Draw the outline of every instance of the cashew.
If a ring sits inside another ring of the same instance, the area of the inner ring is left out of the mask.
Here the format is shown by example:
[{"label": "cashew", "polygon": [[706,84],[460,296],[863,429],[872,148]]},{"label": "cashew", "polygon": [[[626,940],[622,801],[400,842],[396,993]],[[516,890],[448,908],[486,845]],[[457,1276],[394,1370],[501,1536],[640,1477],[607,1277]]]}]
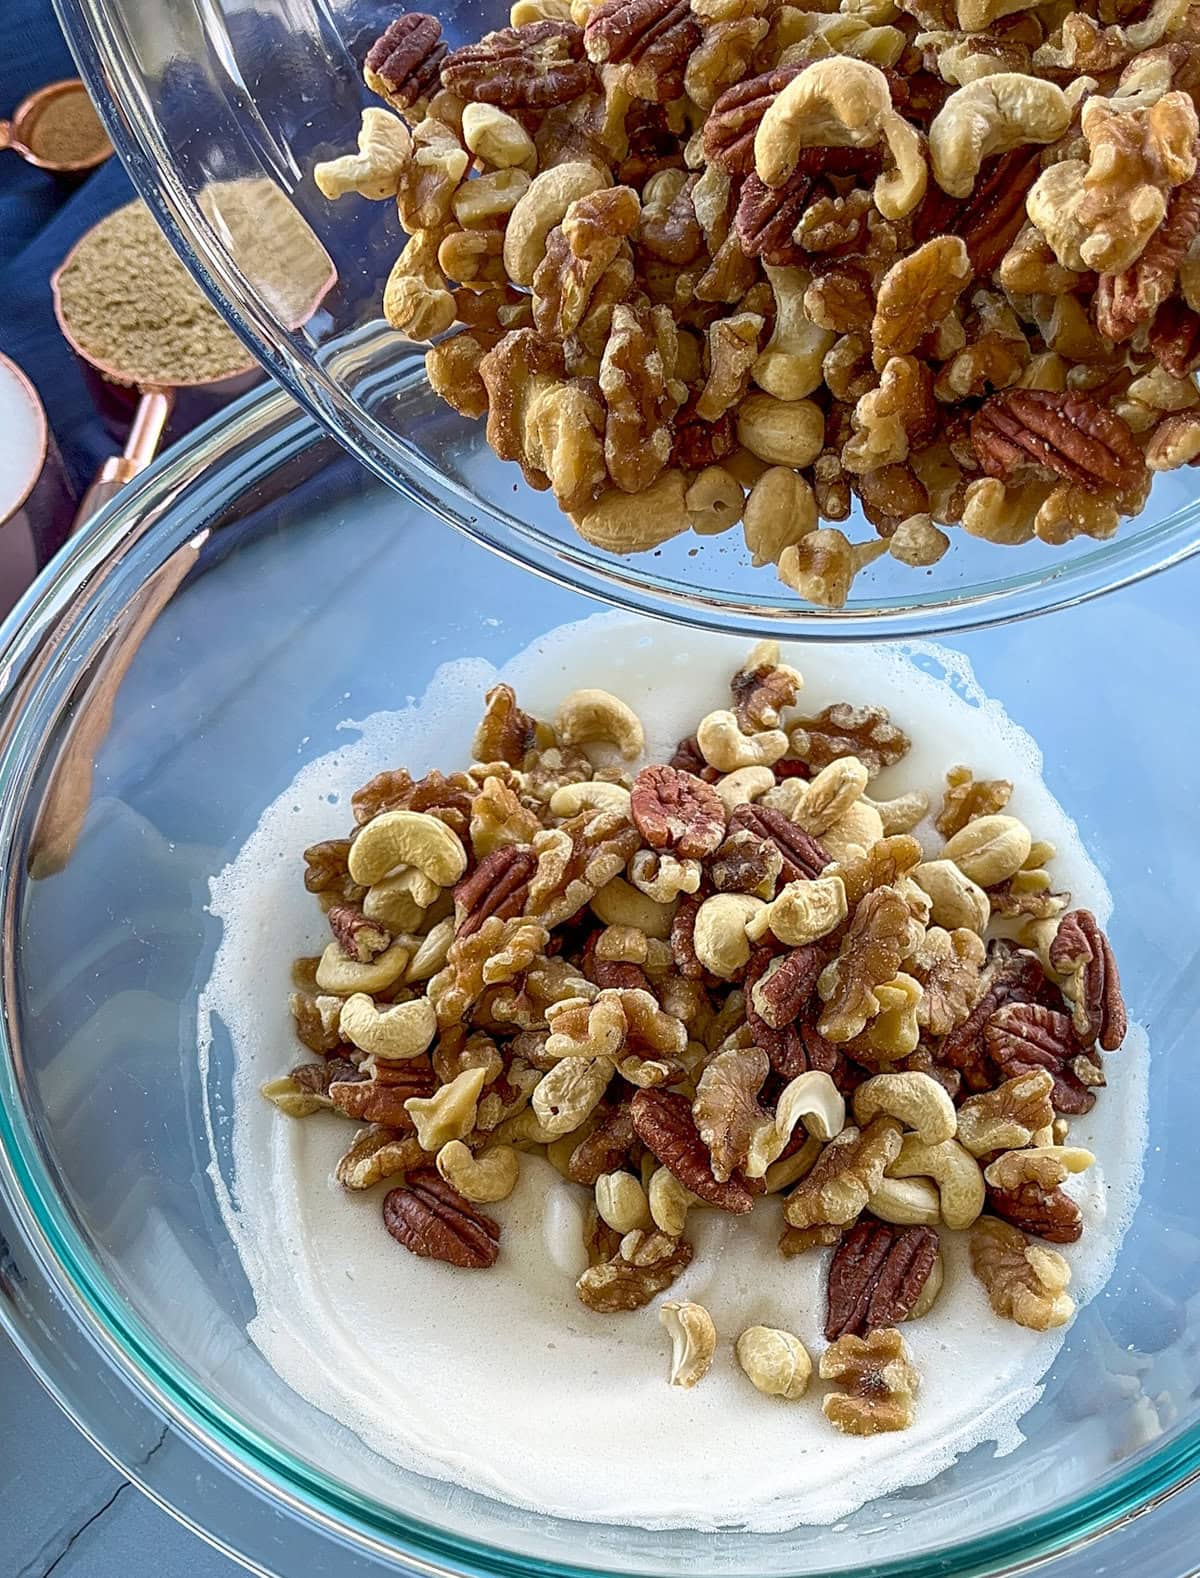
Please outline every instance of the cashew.
[{"label": "cashew", "polygon": [[1094,1165],[1095,1155],[1085,1148],[1048,1144],[1007,1151],[990,1164],[984,1171],[985,1182],[995,1188],[1011,1191],[1020,1189],[1027,1182],[1036,1182],[1044,1188],[1056,1188],[1070,1175],[1084,1172]]},{"label": "cashew", "polygon": [[790,947],[803,946],[827,935],[846,919],[848,906],[844,884],[840,876],[832,875],[812,880],[800,880],[787,884],[762,912],[756,913],[747,924],[747,931],[752,940],[759,942],[769,929],[779,941]]},{"label": "cashew", "polygon": [[597,1106],[613,1075],[614,1065],[611,1059],[567,1056],[542,1077],[532,1094],[531,1106],[543,1134],[554,1138],[578,1128]]},{"label": "cashew", "polygon": [[342,1037],[366,1053],[387,1061],[405,1060],[427,1051],[437,1032],[437,1019],[433,1004],[424,996],[380,1010],[369,995],[359,992],[347,998],[342,1005],[339,1020],[339,1030]]},{"label": "cashew", "polygon": [[363,911],[368,919],[378,921],[394,933],[416,930],[422,923],[426,910],[434,901],[442,890],[422,873],[412,868],[407,868],[370,886],[363,902]]},{"label": "cashew", "polygon": [[771,466],[754,482],[743,511],[743,534],[755,568],[778,562],[785,549],[795,545],[806,535],[817,527],[819,517],[815,496],[809,483],[788,466]]},{"label": "cashew", "polygon": [[864,796],[865,800],[880,816],[885,837],[909,833],[927,814],[929,809],[929,798],[923,791],[912,791],[886,801],[877,801]]},{"label": "cashew", "polygon": [[953,862],[965,876],[984,889],[1014,877],[1028,858],[1032,844],[1032,836],[1024,824],[1014,817],[1005,815],[991,815],[977,818],[967,824],[950,838],[943,847],[942,858]]},{"label": "cashew", "polygon": [[854,846],[867,850],[883,837],[883,825],[879,812],[864,799],[860,798],[820,835],[820,843],[832,861],[848,858]]},{"label": "cashew", "polygon": [[437,1170],[446,1181],[468,1200],[477,1203],[493,1203],[508,1198],[516,1186],[519,1176],[519,1160],[517,1152],[509,1146],[497,1145],[476,1158],[461,1140],[453,1140],[442,1146],[436,1157]]},{"label": "cashew", "polygon": [[836,333],[812,322],[804,308],[804,293],[811,279],[809,272],[798,268],[768,266],[764,269],[775,296],[776,316],[771,338],[752,366],[751,377],[760,389],[779,400],[794,401],[805,398],[821,387],[823,358],[835,342]]},{"label": "cashew", "polygon": [[451,915],[436,923],[424,938],[420,940],[403,976],[405,984],[419,984],[428,980],[445,966],[450,946],[454,939],[456,925],[455,918]]},{"label": "cashew", "polygon": [[289,1074],[263,1083],[259,1086],[260,1094],[272,1103],[287,1116],[298,1119],[309,1116],[320,1110],[328,1110],[331,1104],[328,1098],[303,1090]]},{"label": "cashew", "polygon": [[918,865],[910,874],[912,879],[928,896],[931,902],[931,920],[937,925],[951,931],[963,927],[982,935],[990,920],[990,902],[986,893],[950,860],[940,859]]},{"label": "cashew", "polygon": [[609,177],[590,162],[572,161],[550,167],[537,175],[512,211],[505,232],[503,259],[508,278],[517,285],[530,286],[537,268],[545,256],[547,235],[561,222],[572,202],[609,185]]},{"label": "cashew", "polygon": [[801,1148],[789,1156],[782,1157],[768,1167],[764,1179],[766,1193],[770,1194],[789,1189],[811,1171],[824,1148],[821,1141],[810,1135]]},{"label": "cashew", "polygon": [[1051,143],[1064,135],[1072,119],[1072,104],[1061,88],[1050,82],[1017,72],[1001,72],[979,79],[953,91],[933,120],[929,132],[929,149],[935,179],[945,192],[960,199],[970,195],[984,159],[1027,143]]},{"label": "cashew", "polygon": [[454,1080],[440,1088],[429,1098],[412,1097],[405,1101],[404,1106],[413,1121],[421,1148],[434,1156],[450,1141],[462,1139],[474,1130],[479,1096],[488,1070],[481,1067],[463,1071]]},{"label": "cashew", "polygon": [[715,464],[701,470],[689,485],[685,497],[685,504],[693,532],[702,536],[719,535],[733,527],[741,517],[745,500],[745,492],[738,480],[723,467]]},{"label": "cashew", "polygon": [[600,1175],[596,1182],[594,1194],[597,1212],[606,1224],[622,1235],[636,1229],[651,1229],[652,1220],[646,1194],[640,1181],[627,1171],[622,1170]]},{"label": "cashew", "polygon": [[718,780],[713,786],[729,814],[739,805],[753,802],[775,786],[775,776],[768,766],[751,766],[737,769]]},{"label": "cashew", "polygon": [[732,711],[724,709],[709,713],[698,725],[696,736],[698,746],[707,763],[725,774],[744,767],[769,766],[786,755],[790,747],[787,735],[781,730],[769,730],[747,735],[742,732]]},{"label": "cashew", "polygon": [[432,815],[401,809],[382,813],[364,825],[350,847],[348,865],[352,881],[369,887],[403,866],[414,867],[440,888],[452,886],[466,871],[467,857],[461,841],[447,825]]},{"label": "cashew", "polygon": [[595,915],[607,925],[619,925],[632,927],[644,933],[647,937],[662,940],[669,936],[674,910],[673,904],[657,903],[618,875],[611,879],[591,900],[590,907]]},{"label": "cashew", "polygon": [[629,875],[635,887],[656,903],[670,905],[682,893],[693,894],[700,888],[702,873],[701,861],[690,858],[681,859],[668,853],[645,849],[636,851],[629,864]]},{"label": "cashew", "polygon": [[519,121],[495,105],[471,102],[464,108],[462,118],[463,139],[468,149],[484,163],[498,169],[521,167],[532,171],[536,166],[536,151],[532,140]]},{"label": "cashew", "polygon": [[808,782],[801,779],[790,780],[797,788],[791,819],[805,831],[818,838],[842,820],[861,798],[870,778],[868,768],[854,756],[845,756],[833,761]]},{"label": "cashew", "polygon": [[716,1346],[716,1331],[711,1316],[702,1306],[691,1302],[667,1301],[660,1309],[660,1322],[669,1333],[672,1344],[670,1385],[691,1389],[707,1374],[711,1366]]},{"label": "cashew", "polygon": [[664,1166],[658,1166],[650,1177],[647,1189],[649,1210],[655,1226],[670,1237],[677,1238],[683,1234],[688,1212],[692,1206],[700,1203],[695,1195],[689,1190]]},{"label": "cashew", "polygon": [[827,1142],[843,1130],[846,1113],[844,1099],[827,1073],[811,1070],[794,1077],[779,1095],[773,1117],[761,1124],[752,1135],[744,1170],[749,1178],[763,1177],[784,1151],[798,1123],[802,1121],[809,1134],[819,1142]]},{"label": "cashew", "polygon": [[755,456],[773,465],[800,468],[810,465],[820,452],[824,438],[824,415],[817,403],[805,399],[785,401],[764,393],[746,395],[735,412],[738,441]]},{"label": "cashew", "polygon": [[630,791],[621,785],[601,780],[590,781],[564,785],[554,791],[549,802],[549,808],[552,815],[565,818],[573,817],[585,810],[619,810],[628,816],[630,804]]},{"label": "cashew", "polygon": [[751,918],[766,905],[762,900],[750,895],[723,893],[707,898],[697,913],[693,938],[693,945],[698,959],[705,969],[723,979],[730,979],[749,961],[750,943],[746,929]]},{"label": "cashew", "polygon": [[747,1328],[737,1339],[736,1353],[740,1367],[758,1391],[793,1402],[804,1396],[813,1373],[811,1359],[801,1340],[788,1331],[760,1326]]},{"label": "cashew", "polygon": [[957,1130],[957,1115],[953,1102],[943,1087],[930,1075],[916,1071],[879,1074],[868,1079],[855,1090],[853,1101],[855,1120],[863,1128],[880,1113],[893,1117],[916,1132],[923,1143],[933,1146],[952,1138]]},{"label": "cashew", "polygon": [[398,940],[371,962],[362,964],[348,958],[336,942],[331,942],[325,949],[316,970],[316,983],[322,992],[345,996],[358,992],[373,993],[391,986],[402,976],[409,960],[412,946],[406,941]]},{"label": "cashew", "polygon": [[947,1139],[932,1145],[924,1143],[918,1134],[910,1133],[904,1137],[898,1157],[886,1170],[887,1176],[898,1178],[923,1177],[933,1179],[938,1185],[942,1220],[947,1227],[958,1230],[971,1226],[983,1209],[986,1194],[983,1174],[976,1159],[956,1139]]},{"label": "cashew", "polygon": [[314,183],[327,199],[336,200],[349,191],[372,200],[383,200],[395,196],[413,155],[413,143],[407,127],[399,117],[384,109],[372,107],[363,110],[357,141],[359,152],[316,164],[313,170]]},{"label": "cashew", "polygon": [[885,1176],[869,1195],[867,1209],[881,1220],[898,1225],[921,1225],[936,1226],[941,1220],[940,1196],[932,1181],[924,1178],[898,1179]]},{"label": "cashew", "polygon": [[919,134],[893,109],[890,90],[884,72],[864,61],[835,56],[808,64],[774,99],[765,112],[755,138],[755,168],[760,179],[770,187],[782,186],[795,169],[800,151],[806,147],[868,147],[886,141],[895,166],[880,175],[873,186],[876,205],[886,219],[897,220],[912,212],[925,194],[927,175]]},{"label": "cashew", "polygon": [[628,705],[608,692],[598,689],[581,689],[573,692],[563,700],[555,720],[555,729],[560,744],[566,748],[598,741],[615,745],[627,761],[640,755],[644,748],[644,730],[638,717]]},{"label": "cashew", "polygon": [[[673,469],[662,472],[649,488],[633,495],[614,487],[605,492],[597,502],[585,510],[567,512],[579,533],[591,545],[613,553],[626,554],[648,551],[689,529],[690,523],[686,500],[688,481],[683,471]],[[559,385],[553,398],[559,399]]]}]

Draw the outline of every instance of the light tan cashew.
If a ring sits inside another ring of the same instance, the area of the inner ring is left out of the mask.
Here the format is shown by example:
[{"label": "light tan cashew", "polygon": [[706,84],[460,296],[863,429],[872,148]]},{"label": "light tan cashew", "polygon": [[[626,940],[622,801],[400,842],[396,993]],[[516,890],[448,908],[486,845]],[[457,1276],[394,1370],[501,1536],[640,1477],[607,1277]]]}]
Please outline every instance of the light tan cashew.
[{"label": "light tan cashew", "polygon": [[817,527],[819,516],[815,496],[808,482],[788,466],[772,466],[764,471],[753,483],[743,511],[743,533],[754,567],[777,563],[786,548],[796,545],[806,535]]},{"label": "light tan cashew", "polygon": [[508,278],[516,285],[530,286],[537,268],[544,258],[548,233],[561,222],[572,202],[610,185],[609,177],[589,161],[571,161],[548,168],[537,175],[512,211],[505,232],[503,259]]},{"label": "light tan cashew", "polygon": [[971,194],[982,163],[988,157],[1030,143],[1051,143],[1063,136],[1072,121],[1073,105],[1061,88],[1048,81],[1016,72],[1000,72],[977,80],[955,90],[935,116],[929,130],[930,158],[936,182],[950,195],[962,199]]},{"label": "light tan cashew", "polygon": [[616,809],[628,815],[630,804],[630,792],[624,786],[602,780],[596,780],[565,785],[555,790],[549,801],[550,814],[558,817],[569,818],[589,809],[599,810]]},{"label": "light tan cashew", "polygon": [[555,730],[560,744],[566,748],[594,742],[614,744],[626,760],[632,760],[642,753],[645,744],[643,727],[637,715],[625,702],[601,689],[590,688],[573,691],[562,701],[555,720]]},{"label": "light tan cashew", "polygon": [[778,729],[747,735],[742,732],[732,711],[721,708],[706,715],[697,727],[696,737],[698,746],[707,763],[722,773],[728,773],[744,767],[769,766],[786,755],[790,747],[786,733]]},{"label": "light tan cashew", "polygon": [[729,814],[740,805],[753,802],[775,786],[775,777],[770,768],[765,766],[752,766],[737,769],[724,775],[713,786]]},{"label": "light tan cashew", "polygon": [[791,812],[791,819],[805,831],[818,838],[841,821],[860,799],[870,779],[868,768],[854,756],[838,757],[810,780],[794,779],[789,781],[799,786],[796,802]]},{"label": "light tan cashew", "polygon": [[531,1107],[543,1133],[554,1138],[578,1128],[594,1110],[605,1092],[614,1072],[613,1061],[606,1057],[569,1056],[562,1059],[539,1082],[532,1092]]},{"label": "light tan cashew", "polygon": [[458,881],[466,871],[467,857],[461,841],[447,825],[432,815],[403,809],[383,812],[364,825],[350,847],[348,865],[352,881],[369,887],[403,866],[413,866],[440,887],[448,887]]},{"label": "light tan cashew", "polygon": [[772,465],[799,468],[810,465],[821,451],[824,439],[824,413],[815,402],[806,399],[783,401],[765,393],[751,393],[742,400],[736,411],[736,429],[739,442],[756,457]]},{"label": "light tan cashew", "polygon": [[570,518],[581,536],[592,545],[615,554],[629,554],[651,550],[689,529],[690,523],[686,499],[689,481],[682,471],[671,469],[663,473],[642,493],[630,494],[614,487],[606,491],[596,504],[585,510],[569,512]]},{"label": "light tan cashew", "polygon": [[670,1385],[691,1389],[707,1374],[711,1366],[716,1347],[716,1331],[711,1316],[702,1306],[692,1302],[668,1301],[660,1308],[660,1321],[671,1337],[672,1347]]},{"label": "light tan cashew", "polygon": [[463,109],[462,124],[463,139],[468,149],[484,163],[497,169],[522,168],[531,171],[536,167],[537,158],[534,143],[519,121],[495,105],[471,102]]},{"label": "light tan cashew", "polygon": [[757,1326],[746,1329],[737,1339],[736,1353],[740,1367],[759,1392],[791,1401],[799,1400],[807,1390],[812,1374],[812,1359],[800,1339],[785,1330]]},{"label": "light tan cashew", "polygon": [[897,1225],[919,1225],[936,1226],[941,1220],[941,1206],[938,1188],[929,1180],[924,1178],[897,1179],[885,1176],[868,1197],[867,1209],[881,1220]]},{"label": "light tan cashew", "polygon": [[764,392],[782,401],[802,400],[821,387],[823,358],[837,339],[835,333],[812,322],[804,308],[804,293],[811,280],[810,271],[789,267],[768,267],[764,268],[775,296],[776,316],[771,337],[751,369],[751,379]]},{"label": "light tan cashew", "polygon": [[782,186],[796,167],[800,151],[807,147],[868,147],[886,141],[895,167],[878,176],[874,189],[875,203],[886,219],[897,220],[912,212],[924,195],[927,175],[919,134],[893,109],[890,90],[884,72],[864,61],[838,57],[816,61],[806,67],[771,101],[755,136],[755,168],[760,179],[769,186]]},{"label": "light tan cashew", "polygon": [[399,117],[384,109],[371,107],[363,110],[358,138],[358,152],[315,164],[313,171],[314,182],[326,199],[335,200],[350,192],[372,200],[382,200],[395,197],[413,154],[413,142],[407,127]]},{"label": "light tan cashew", "polygon": [[508,1198],[516,1186],[519,1176],[519,1160],[517,1152],[509,1146],[497,1145],[476,1158],[461,1140],[451,1140],[440,1149],[436,1158],[437,1169],[441,1176],[467,1200],[477,1203],[494,1203]]},{"label": "light tan cashew", "polygon": [[502,1122],[494,1132],[494,1138],[500,1143],[516,1147],[538,1145],[548,1147],[561,1137],[558,1133],[544,1129],[535,1112],[531,1108],[527,1108]]},{"label": "light tan cashew", "polygon": [[779,1095],[774,1115],[756,1129],[752,1136],[744,1169],[748,1178],[764,1177],[786,1148],[798,1123],[802,1123],[811,1137],[822,1143],[828,1142],[844,1128],[846,1115],[845,1101],[829,1075],[822,1071],[810,1070],[793,1078]]},{"label": "light tan cashew", "polygon": [[622,1170],[600,1175],[596,1182],[594,1192],[597,1212],[607,1225],[622,1235],[636,1229],[651,1229],[652,1220],[646,1194],[640,1181],[627,1171]]},{"label": "light tan cashew", "polygon": [[426,1051],[437,1033],[437,1019],[433,1004],[424,996],[380,1009],[367,994],[359,992],[347,998],[342,1005],[339,1020],[339,1030],[342,1037],[366,1053],[388,1061],[402,1060],[414,1057]]},{"label": "light tan cashew", "polygon": [[705,969],[722,979],[730,979],[749,961],[750,941],[746,930],[747,924],[756,913],[765,907],[764,901],[751,895],[723,893],[705,899],[696,916],[693,944],[698,959]]},{"label": "light tan cashew", "polygon": [[644,849],[636,852],[629,862],[629,875],[635,887],[656,903],[671,904],[681,893],[692,894],[698,890],[702,877],[702,867],[699,860],[687,858],[682,860],[668,853]]},{"label": "light tan cashew", "polygon": [[303,1089],[289,1074],[260,1084],[259,1093],[290,1118],[300,1119],[331,1107],[329,1099]]},{"label": "light tan cashew", "polygon": [[824,1147],[821,1141],[810,1135],[800,1149],[789,1156],[781,1158],[768,1167],[764,1180],[766,1193],[771,1194],[790,1188],[809,1173],[815,1165]]},{"label": "light tan cashew", "polygon": [[949,930],[964,928],[983,934],[990,920],[990,902],[984,890],[965,875],[952,860],[940,859],[919,864],[910,874],[913,880],[929,897],[931,904],[931,919],[937,925]]},{"label": "light tan cashew", "polygon": [[456,925],[454,916],[450,915],[435,924],[424,938],[420,939],[404,974],[404,984],[419,984],[428,980],[445,966],[450,946],[454,939]]},{"label": "light tan cashew", "polygon": [[874,1075],[857,1088],[853,1098],[855,1121],[862,1127],[881,1114],[896,1118],[929,1146],[953,1138],[957,1129],[957,1115],[953,1102],[941,1084],[929,1075],[915,1070]]},{"label": "light tan cashew", "polygon": [[411,945],[406,941],[396,941],[370,963],[361,964],[347,957],[336,942],[332,942],[325,948],[316,971],[316,984],[321,991],[344,997],[357,992],[370,993],[383,990],[396,982],[404,972],[411,954]]},{"label": "light tan cashew", "polygon": [[1016,1190],[1028,1182],[1035,1182],[1047,1190],[1059,1186],[1069,1175],[1082,1173],[1095,1164],[1095,1155],[1087,1148],[1048,1144],[1005,1152],[984,1170],[985,1181],[993,1187],[1008,1191]]},{"label": "light tan cashew", "polygon": [[421,1148],[435,1156],[449,1141],[462,1139],[474,1130],[479,1096],[487,1073],[485,1067],[467,1069],[428,1098],[414,1097],[405,1101],[404,1106],[413,1121]]},{"label": "light tan cashew", "polygon": [[958,1230],[970,1227],[982,1212],[986,1194],[983,1174],[976,1159],[954,1138],[931,1145],[924,1143],[918,1134],[910,1133],[904,1137],[898,1158],[886,1170],[887,1175],[896,1178],[924,1177],[933,1179],[938,1185],[942,1220],[947,1227]]},{"label": "light tan cashew", "polygon": [[878,811],[864,799],[860,798],[820,835],[820,843],[832,861],[846,858],[854,848],[868,849],[883,837],[882,819]]},{"label": "light tan cashew", "polygon": [[451,327],[456,317],[456,304],[437,260],[441,231],[425,229],[413,233],[393,265],[385,285],[382,305],[384,316],[390,326],[414,341],[431,340]]},{"label": "light tan cashew", "polygon": [[412,892],[411,872],[405,871],[371,885],[363,901],[363,911],[366,918],[386,926],[393,934],[414,931],[422,925],[426,907]]},{"label": "light tan cashew", "polygon": [[876,810],[880,816],[885,837],[908,833],[927,815],[929,808],[929,797],[922,791],[911,791],[886,801],[880,801],[865,797],[866,803]]},{"label": "light tan cashew", "polygon": [[701,470],[688,487],[685,497],[685,504],[693,532],[702,536],[719,535],[733,527],[741,517],[745,500],[745,492],[737,478],[722,466],[712,465]]},{"label": "light tan cashew", "polygon": [[827,935],[846,919],[848,906],[844,883],[837,874],[812,880],[800,880],[787,884],[762,912],[756,913],[747,924],[747,932],[753,941],[760,941],[768,930],[781,942],[790,947],[803,946]]},{"label": "light tan cashew", "polygon": [[662,940],[669,936],[674,909],[673,905],[657,903],[618,875],[597,892],[590,904],[593,913],[607,925],[629,926],[641,931],[648,937]]},{"label": "light tan cashew", "polygon": [[1014,877],[1028,858],[1032,844],[1032,835],[1020,820],[1012,816],[999,814],[975,818],[952,836],[943,847],[942,858],[951,861],[970,879],[984,889]]},{"label": "light tan cashew", "polygon": [[647,1189],[649,1210],[655,1226],[670,1237],[679,1238],[683,1233],[688,1212],[692,1206],[700,1203],[697,1197],[689,1190],[664,1166],[658,1166],[651,1175]]}]

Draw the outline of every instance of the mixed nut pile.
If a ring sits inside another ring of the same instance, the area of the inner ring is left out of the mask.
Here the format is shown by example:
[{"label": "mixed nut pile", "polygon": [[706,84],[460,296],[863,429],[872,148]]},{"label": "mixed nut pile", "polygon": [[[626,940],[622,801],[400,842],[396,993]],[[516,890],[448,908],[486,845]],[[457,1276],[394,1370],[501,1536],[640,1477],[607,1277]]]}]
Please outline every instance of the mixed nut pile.
[{"label": "mixed nut pile", "polygon": [[[848,1387],[823,1401],[838,1428],[866,1433],[909,1423],[915,1378],[896,1327],[930,1309],[943,1282],[939,1232],[970,1232],[970,1260],[997,1314],[1042,1331],[1071,1317],[1067,1262],[1049,1246],[1079,1239],[1082,1211],[1061,1185],[1094,1158],[1067,1142],[1068,1119],[1089,1112],[1126,1027],[1116,965],[1093,916],[1054,888],[1047,868],[1055,852],[1005,810],[1013,785],[954,767],[923,845],[912,832],[931,812],[924,793],[874,799],[871,780],[906,754],[910,741],[881,708],[837,703],[807,717],[795,711],[802,678],[763,642],[732,680],[730,707],[707,714],[666,764],[631,768],[645,750],[642,723],[623,701],[599,689],[572,692],[550,725],[524,713],[506,684],[489,691],[470,767],[448,774],[383,771],[353,795],[354,832],[307,849],[305,883],[326,912],[332,937],[321,956],[297,960],[290,1004],[298,1038],[315,1056],[263,1089],[291,1117],[329,1109],[364,1123],[335,1170],[349,1190],[393,1181],[381,1207],[388,1232],[409,1251],[468,1269],[495,1264],[502,1228],[481,1208],[512,1193],[523,1153],[536,1152],[589,1194],[580,1300],[601,1314],[638,1309],[669,1288],[692,1259],[688,1212],[707,1207],[740,1216],[780,1198],[783,1255],[830,1247],[822,1375]],[[798,1397],[812,1366],[793,1334],[754,1327],[737,1340],[742,1365],[760,1389]],[[678,1384],[694,1384],[711,1362],[717,1335],[698,1305],[667,1304]]]},{"label": "mixed nut pile", "polygon": [[[620,554],[650,549],[686,529],[717,534],[742,521],[750,555],[808,600],[840,607],[858,570],[881,554],[926,567],[947,551],[949,525],[998,544],[1108,537],[1145,503],[1152,474],[1200,458],[1200,176],[1197,172],[1200,12],[1187,0],[824,0],[813,9],[764,0],[514,0],[510,27],[450,51],[433,16],[411,12],[394,20],[366,57],[366,83],[391,106],[364,111],[358,152],[315,167],[322,192],[396,201],[408,240],[386,283],[384,315],[412,340],[438,340],[425,359],[432,387],[462,415],[486,419],[489,445],[555,498],[588,542]],[[840,529],[856,499],[876,536],[853,544]]]}]

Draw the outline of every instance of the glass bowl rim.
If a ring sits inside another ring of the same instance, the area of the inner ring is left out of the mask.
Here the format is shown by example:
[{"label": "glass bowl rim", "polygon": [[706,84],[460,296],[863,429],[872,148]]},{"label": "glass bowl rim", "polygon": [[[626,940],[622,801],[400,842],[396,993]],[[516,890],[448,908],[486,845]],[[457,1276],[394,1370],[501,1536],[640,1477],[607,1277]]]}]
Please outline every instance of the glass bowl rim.
[{"label": "glass bowl rim", "polygon": [[[591,1578],[609,1571],[527,1556],[450,1533],[361,1497],[296,1459],[218,1403],[168,1355],[114,1288],[56,1192],[25,1116],[16,1076],[9,1016],[14,999],[14,881],[6,861],[4,903],[6,921],[0,1026],[0,1204],[76,1321],[91,1331],[100,1348],[140,1395],[231,1471],[304,1517],[379,1554],[443,1572],[502,1573],[517,1578]],[[68,659],[119,611],[113,600],[160,533],[159,520],[190,480],[192,505],[200,472],[215,486],[237,451],[251,451],[236,480],[242,489],[275,466],[282,455],[324,437],[280,390],[254,391],[184,442],[110,504],[45,573],[0,631],[0,848],[17,848],[17,822],[28,777],[45,742],[35,727],[33,700],[59,696],[72,669]],[[1017,1571],[1085,1543],[1172,1495],[1200,1475],[1200,1429],[1197,1423],[1102,1487],[1003,1531],[869,1569],[878,1578],[928,1578],[952,1559],[961,1577]],[[195,529],[181,520],[169,546],[195,539]],[[259,442],[268,432],[278,440],[269,446]]]},{"label": "glass bowl rim", "polygon": [[54,0],[55,10],[117,152],[183,262],[254,357],[328,433],[392,488],[503,558],[579,593],[631,611],[758,638],[786,636],[818,641],[862,641],[946,634],[1052,613],[1127,586],[1200,553],[1200,498],[1141,531],[1126,530],[1067,561],[974,583],[957,594],[885,600],[870,608],[841,610],[789,605],[782,594],[759,605],[706,593],[652,573],[643,554],[605,564],[583,542],[567,543],[501,512],[457,487],[419,456],[389,459],[389,434],[327,372],[328,350],[301,366],[273,344],[271,321],[235,264],[197,215],[145,98],[134,64],[125,58],[103,0]]}]

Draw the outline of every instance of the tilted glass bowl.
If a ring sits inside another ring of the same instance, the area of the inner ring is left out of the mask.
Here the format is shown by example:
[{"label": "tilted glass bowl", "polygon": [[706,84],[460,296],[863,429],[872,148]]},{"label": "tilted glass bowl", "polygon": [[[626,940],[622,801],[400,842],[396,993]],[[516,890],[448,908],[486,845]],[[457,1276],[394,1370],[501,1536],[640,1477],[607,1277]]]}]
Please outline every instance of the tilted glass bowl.
[{"label": "tilted glass bowl", "polygon": [[[1047,784],[1078,824],[1116,899],[1112,930],[1132,1017],[1150,1028],[1150,1136],[1142,1200],[1108,1286],[1073,1322],[1015,1452],[1000,1458],[983,1445],[931,1482],[872,1503],[835,1525],[780,1534],[656,1532],[539,1517],[393,1468],[292,1393],[246,1336],[255,1304],[214,1198],[210,1164],[229,1176],[227,1132],[209,1142],[204,1107],[229,1086],[229,1046],[218,1037],[206,1087],[196,1055],[196,1011],[221,929],[207,909],[208,886],[303,765],[347,739],[345,719],[407,704],[445,660],[478,656],[500,665],[546,629],[589,612],[588,602],[497,560],[394,497],[275,392],[249,398],[169,454],[66,550],[4,630],[0,672],[0,886],[4,931],[0,1037],[0,1314],[92,1436],[209,1535],[270,1573],[415,1571],[575,1578],[584,1573],[688,1575],[862,1574],[894,1578],[1010,1572],[1112,1527],[1173,1492],[1200,1468],[1200,1227],[1196,1212],[1200,1089],[1194,1076],[1200,900],[1194,797],[1200,757],[1194,705],[1200,565],[1047,621],[980,632],[959,643],[982,684],[1044,747]],[[126,1391],[166,1422],[131,1445],[111,1416]],[[211,1467],[201,1473],[169,1469],[175,1436],[191,1441]]]},{"label": "tilted glass bowl", "polygon": [[[329,204],[312,184],[313,164],[354,148],[362,105],[375,101],[361,81],[360,64],[370,43],[397,11],[371,0],[130,0],[56,0],[80,67],[102,104],[114,142],[176,247],[268,370],[362,461],[432,512],[508,557],[554,579],[623,606],[678,615],[720,628],[732,618],[765,634],[782,628],[820,638],[875,637],[966,628],[1063,606],[1170,565],[1200,546],[1200,515],[1194,471],[1160,477],[1145,511],[1106,543],[1083,538],[1064,548],[995,546],[955,530],[952,550],[932,570],[913,570],[885,556],[858,577],[845,610],[814,610],[777,581],[773,568],[753,569],[739,528],[715,538],[685,534],[653,552],[622,558],[587,546],[547,495],[527,488],[516,466],[497,461],[485,444],[482,424],[460,419],[433,394],[424,376],[423,350],[388,329],[380,316],[383,285],[403,242],[393,205],[349,197]],[[505,0],[479,5],[449,0],[436,9],[455,45],[508,22]],[[320,292],[324,254],[336,270],[336,283],[309,317],[312,299],[295,281],[311,275]],[[281,232],[264,250],[294,259],[283,284],[260,243],[277,223]],[[859,515],[850,535],[868,541],[874,535]]]}]

